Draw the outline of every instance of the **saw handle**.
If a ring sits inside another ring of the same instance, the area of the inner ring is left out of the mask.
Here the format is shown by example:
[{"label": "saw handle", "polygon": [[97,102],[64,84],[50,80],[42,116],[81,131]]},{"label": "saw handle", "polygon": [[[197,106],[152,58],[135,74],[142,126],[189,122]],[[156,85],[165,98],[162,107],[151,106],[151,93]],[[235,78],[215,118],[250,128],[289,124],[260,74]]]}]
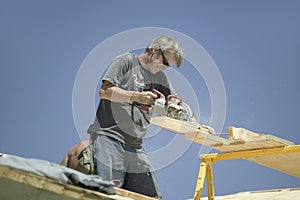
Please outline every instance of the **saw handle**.
[{"label": "saw handle", "polygon": [[170,100],[173,98],[180,100],[179,101],[178,105],[181,105],[182,103],[182,99],[177,96],[173,95],[168,95],[167,99],[166,100],[166,105],[168,105]]},{"label": "saw handle", "polygon": [[159,91],[155,89],[154,89],[151,91],[159,97],[157,98],[165,98],[166,100],[165,106],[166,105],[168,105],[170,100],[173,98],[178,99],[179,101],[178,105],[181,105],[182,103],[182,99],[177,96],[173,95],[168,95],[168,97],[166,98],[164,97],[166,96]]},{"label": "saw handle", "polygon": [[[151,106],[143,104],[140,104],[139,106],[141,110],[148,112],[150,112],[151,108]],[[157,99],[161,98],[165,98],[165,95],[163,94],[159,91],[155,89],[153,89],[152,92],[153,93],[157,95]]]},{"label": "saw handle", "polygon": [[163,94],[159,91],[155,89],[153,89],[152,92],[153,93],[157,95],[159,99],[160,98],[165,98],[165,95]]}]

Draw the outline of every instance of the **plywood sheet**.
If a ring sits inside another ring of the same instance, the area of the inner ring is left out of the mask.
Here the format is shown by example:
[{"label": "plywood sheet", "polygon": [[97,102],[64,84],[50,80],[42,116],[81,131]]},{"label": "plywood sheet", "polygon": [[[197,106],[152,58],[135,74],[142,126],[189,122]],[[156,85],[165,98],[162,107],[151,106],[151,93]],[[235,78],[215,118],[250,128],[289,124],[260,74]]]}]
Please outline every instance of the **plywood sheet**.
[{"label": "plywood sheet", "polygon": [[297,153],[283,154],[268,156],[264,156],[249,158],[247,160],[251,161],[264,166],[274,169],[293,176],[300,178],[300,152]]},{"label": "plywood sheet", "polygon": [[[290,141],[280,138],[270,134],[255,133],[244,128],[240,128],[230,127],[228,134],[229,138],[227,139],[219,137],[216,135],[212,135],[208,132],[200,129],[195,125],[188,124],[188,123],[166,117],[160,117],[152,119],[152,123],[160,126],[168,130],[184,134],[186,139],[196,142],[203,145],[209,146],[222,152],[233,152],[249,150],[253,150],[266,149],[276,147],[281,147],[294,145],[294,143]],[[254,157],[247,159],[248,160],[259,164],[300,178],[300,151],[295,153],[283,154],[277,155]]]},{"label": "plywood sheet", "polygon": [[[217,200],[265,200],[271,200],[269,199],[278,200],[294,200],[299,199],[300,195],[300,188],[289,188],[287,189],[278,189],[270,190],[252,191],[242,192],[234,194],[227,195],[221,196],[215,196],[214,199]],[[201,200],[206,200],[209,198],[205,197],[202,197]]]}]

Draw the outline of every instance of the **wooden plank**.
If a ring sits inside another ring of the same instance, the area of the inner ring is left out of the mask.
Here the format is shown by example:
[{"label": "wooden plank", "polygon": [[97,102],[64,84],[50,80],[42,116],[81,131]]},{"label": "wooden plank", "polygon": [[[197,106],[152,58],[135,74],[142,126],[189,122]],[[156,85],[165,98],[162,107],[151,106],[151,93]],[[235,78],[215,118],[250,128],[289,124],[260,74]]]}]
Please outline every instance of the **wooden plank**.
[{"label": "wooden plank", "polygon": [[185,138],[186,139],[191,141],[194,142],[204,145],[212,147],[221,146],[224,144],[230,144],[230,141],[227,140],[207,133],[196,132],[192,132],[194,133],[188,133],[184,134]]},{"label": "wooden plank", "polygon": [[229,145],[225,145],[214,147],[217,149],[224,152],[240,151],[247,150],[263,149],[268,148],[284,146],[290,145],[294,145],[294,143],[289,141],[269,134],[265,134],[257,133],[251,131],[243,128],[229,127],[228,130],[228,137],[235,142]]},{"label": "wooden plank", "polygon": [[[228,132],[228,139],[222,138],[215,135],[212,135],[208,132],[204,130],[199,129],[196,125],[192,125],[181,121],[166,117],[158,117],[151,120],[152,123],[171,131],[184,134],[186,139],[196,142],[203,145],[209,146],[222,152],[235,152],[249,150],[267,149],[277,147],[281,147],[294,145],[294,143],[290,141],[280,138],[270,134],[266,134],[256,133],[249,130],[243,128],[229,127]],[[296,177],[300,177],[300,151],[299,153],[295,153],[275,155],[268,156],[254,157],[247,159],[248,160],[267,167],[283,172]]]},{"label": "wooden plank", "polygon": [[[272,199],[281,200],[295,200],[299,199],[300,195],[300,188],[289,188],[285,189],[275,189],[269,190],[251,191],[241,192],[234,194],[229,194],[222,196],[215,196],[214,199],[217,200],[268,200]],[[208,197],[202,197],[201,200],[208,200]]]},{"label": "wooden plank", "polygon": [[[13,189],[8,194],[0,192],[1,199],[5,198],[10,197],[10,199],[18,199],[14,197],[23,196],[25,197],[21,199],[35,200],[42,199],[60,199],[64,200],[77,199],[83,199],[87,200],[96,198],[100,200],[131,200],[133,199],[122,197],[120,199],[118,195],[109,195],[102,193],[63,183],[31,173],[16,169],[1,165],[0,166],[0,182],[6,185],[1,185],[1,188],[6,188],[6,191],[8,192],[9,188]],[[19,190],[15,191],[13,188],[18,186]]]},{"label": "wooden plank", "polygon": [[265,134],[261,134],[255,133],[251,131],[247,130],[243,128],[237,128],[232,126],[228,128],[228,137],[233,140],[241,142],[250,141],[264,140],[266,139],[265,136],[266,136]]},{"label": "wooden plank", "polygon": [[186,122],[180,121],[172,118],[166,117],[154,117],[151,119],[151,123],[159,126],[163,128],[172,132],[184,134],[186,139],[191,141],[210,146],[225,144],[229,144],[233,142],[232,141],[210,134],[208,129],[197,125],[193,125]]},{"label": "wooden plank", "polygon": [[114,188],[117,194],[117,195],[125,197],[129,197],[130,199],[139,200],[157,200],[156,198],[150,197],[137,193],[126,190],[119,188]]},{"label": "wooden plank", "polygon": [[282,172],[290,175],[293,176],[300,178],[300,151],[299,153],[283,154],[268,156],[253,157],[251,158],[245,159],[251,161],[256,163]]},{"label": "wooden plank", "polygon": [[[117,195],[109,195],[99,192],[64,183],[51,179],[27,172],[6,166],[0,165],[0,199],[15,199],[34,200],[45,199],[54,200],[58,199],[65,200],[74,200],[78,199],[83,200],[95,200],[93,199],[102,200],[154,200],[154,198],[149,197],[139,194],[121,189],[115,188]],[[18,187],[18,190],[14,189]]]},{"label": "wooden plank", "polygon": [[[205,131],[203,128],[203,130],[199,129],[199,127],[198,125],[194,125],[178,120],[169,117],[159,116],[157,117],[155,117],[151,118],[151,123],[161,127],[172,132],[180,133],[184,134],[194,132],[201,132]],[[207,130],[206,130],[206,133],[208,133]]]},{"label": "wooden plank", "polygon": [[275,136],[270,134],[255,133],[255,132],[248,130],[244,128],[240,128],[232,127],[232,126],[228,128],[228,135],[229,139],[242,143],[256,141],[271,140],[276,141],[285,145],[294,145],[294,143],[290,141]]},{"label": "wooden plank", "polygon": [[167,117],[153,117],[150,122],[172,132],[184,134],[185,139],[204,145],[212,147],[216,149],[224,152],[237,151],[268,148],[275,147],[290,145],[293,145],[294,143],[272,135],[268,134],[255,133],[243,128],[229,127],[228,132],[228,139],[223,138],[216,135],[211,135],[207,129],[201,129],[201,127]]},{"label": "wooden plank", "polygon": [[231,152],[249,150],[263,149],[275,147],[286,146],[280,142],[272,140],[261,140],[259,141],[253,141],[245,143],[233,143],[228,145],[224,145],[214,146],[214,148],[220,151],[225,152]]},{"label": "wooden plank", "polygon": [[[268,134],[260,134],[241,128],[229,127],[228,133],[232,139],[240,141],[244,143],[232,148],[228,148],[224,146],[218,149],[225,152],[236,150],[243,150],[263,148],[268,148],[282,146],[287,146],[294,145],[294,143],[278,137]],[[283,154],[268,156],[253,157],[246,159],[253,162],[282,172],[300,178],[300,151],[299,153]]]}]

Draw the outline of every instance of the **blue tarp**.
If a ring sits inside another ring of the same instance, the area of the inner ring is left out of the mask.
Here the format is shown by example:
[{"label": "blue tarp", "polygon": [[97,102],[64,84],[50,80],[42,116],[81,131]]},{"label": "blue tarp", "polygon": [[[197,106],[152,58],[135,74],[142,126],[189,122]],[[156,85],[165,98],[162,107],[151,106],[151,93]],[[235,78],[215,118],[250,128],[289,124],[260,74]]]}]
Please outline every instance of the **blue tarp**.
[{"label": "blue tarp", "polygon": [[50,162],[43,160],[31,158],[24,158],[16,156],[4,154],[0,154],[0,165],[8,166],[8,167],[28,172],[44,177],[46,177],[58,181],[65,183],[71,184],[90,189],[102,192],[109,194],[115,194],[113,182],[105,181],[99,176],[97,175],[87,175],[72,169]]}]

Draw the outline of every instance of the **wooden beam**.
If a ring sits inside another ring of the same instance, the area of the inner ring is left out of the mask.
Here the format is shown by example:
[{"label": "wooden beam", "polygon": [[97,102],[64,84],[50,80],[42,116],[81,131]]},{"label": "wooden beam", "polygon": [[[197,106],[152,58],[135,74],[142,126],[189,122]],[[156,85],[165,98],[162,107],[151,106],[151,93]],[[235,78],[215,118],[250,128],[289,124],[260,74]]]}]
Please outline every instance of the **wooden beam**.
[{"label": "wooden beam", "polygon": [[299,153],[300,151],[300,145],[293,145],[291,146],[277,147],[265,149],[247,150],[243,151],[229,152],[224,153],[220,153],[206,154],[199,157],[202,159],[211,159],[215,161],[222,160],[228,160],[237,159],[254,157],[263,156],[270,156],[278,154],[284,154]]},{"label": "wooden beam", "polygon": [[[64,183],[58,181],[20,170],[5,166],[0,165],[0,183],[2,183],[5,185],[1,185],[0,190],[6,188],[6,192],[0,192],[0,199],[2,199],[3,195],[11,197],[10,199],[19,199],[14,197],[25,196],[21,199],[36,200],[43,199],[44,196],[46,200],[47,199],[55,199],[68,200],[72,199],[85,200],[95,200],[93,199],[102,200],[156,200],[153,198],[115,187],[116,195],[110,195],[76,186]],[[16,191],[12,191],[8,194],[8,189],[10,189],[6,187],[14,188],[16,185],[20,190]],[[24,187],[24,192],[20,189]],[[32,192],[33,196],[29,196]]]},{"label": "wooden beam", "polygon": [[194,200],[200,200],[200,198],[201,198],[204,185],[205,178],[206,174],[207,166],[206,167],[206,162],[201,162],[200,166],[197,180],[196,187],[194,195]]},{"label": "wooden beam", "polygon": [[119,188],[114,188],[116,193],[117,193],[117,195],[125,197],[128,197],[135,200],[158,200],[155,198],[149,197],[141,194],[126,190]]}]

